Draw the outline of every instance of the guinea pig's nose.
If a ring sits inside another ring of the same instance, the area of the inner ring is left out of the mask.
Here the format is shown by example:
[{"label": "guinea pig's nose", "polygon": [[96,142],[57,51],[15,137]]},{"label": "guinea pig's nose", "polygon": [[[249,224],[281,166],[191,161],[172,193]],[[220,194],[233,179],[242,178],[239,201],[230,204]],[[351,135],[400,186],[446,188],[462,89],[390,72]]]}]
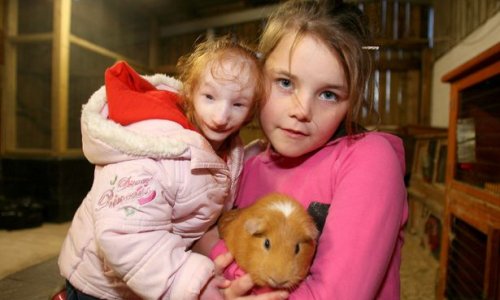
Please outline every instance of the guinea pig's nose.
[{"label": "guinea pig's nose", "polygon": [[288,280],[279,281],[274,279],[275,278],[270,277],[269,280],[269,285],[274,288],[277,288],[284,287],[288,284]]}]

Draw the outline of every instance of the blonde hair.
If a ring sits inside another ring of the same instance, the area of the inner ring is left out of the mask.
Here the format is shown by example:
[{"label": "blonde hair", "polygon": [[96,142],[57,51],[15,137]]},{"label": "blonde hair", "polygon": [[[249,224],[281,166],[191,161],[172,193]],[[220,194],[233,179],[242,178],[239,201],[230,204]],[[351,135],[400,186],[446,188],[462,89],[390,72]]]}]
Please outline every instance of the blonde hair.
[{"label": "blonde hair", "polygon": [[371,44],[371,35],[368,29],[367,21],[362,13],[356,6],[336,1],[290,0],[281,5],[270,17],[262,34],[258,50],[262,55],[263,63],[285,35],[295,31],[296,35],[293,46],[298,43],[303,36],[310,35],[320,40],[338,54],[347,80],[348,88],[348,96],[350,103],[344,124],[348,135],[352,135],[364,131],[360,124],[364,108],[369,114],[374,113],[372,92],[373,72],[371,55],[362,47]]},{"label": "blonde hair", "polygon": [[[207,40],[198,44],[193,52],[180,58],[176,66],[180,72],[179,78],[184,85],[181,92],[183,100],[183,107],[190,121],[195,125],[194,112],[193,96],[200,83],[203,75],[207,67],[210,67],[210,72],[214,78],[222,78],[223,75],[218,75],[222,69],[222,64],[227,61],[237,61],[240,73],[245,70],[249,70],[251,75],[248,79],[248,83],[256,84],[251,108],[245,124],[249,123],[253,118],[259,106],[259,102],[263,98],[264,92],[262,74],[259,61],[254,51],[247,47],[243,42],[237,41],[228,36],[224,36],[211,40]],[[223,77],[224,81],[229,78]]]}]

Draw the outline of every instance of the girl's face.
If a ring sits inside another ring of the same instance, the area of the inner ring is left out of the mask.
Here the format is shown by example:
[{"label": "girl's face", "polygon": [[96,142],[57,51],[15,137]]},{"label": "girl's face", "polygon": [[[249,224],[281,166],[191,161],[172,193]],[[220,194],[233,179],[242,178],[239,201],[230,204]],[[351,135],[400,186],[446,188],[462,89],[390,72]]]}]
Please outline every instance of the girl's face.
[{"label": "girl's face", "polygon": [[199,129],[207,139],[215,150],[217,151],[225,140],[233,133],[239,130],[248,117],[253,102],[255,87],[255,80],[251,80],[252,76],[251,70],[249,66],[244,67],[242,61],[228,60],[213,68],[213,64],[209,63],[203,73],[198,87],[193,94],[194,118]]},{"label": "girl's face", "polygon": [[349,104],[347,97],[347,84],[343,69],[336,54],[322,42],[308,35],[302,37],[291,51],[296,34],[286,34],[269,55],[265,65],[266,78],[271,84],[267,100],[261,110],[260,115],[263,131],[270,141],[275,151],[287,157],[298,157],[321,147],[330,139],[346,115]]}]

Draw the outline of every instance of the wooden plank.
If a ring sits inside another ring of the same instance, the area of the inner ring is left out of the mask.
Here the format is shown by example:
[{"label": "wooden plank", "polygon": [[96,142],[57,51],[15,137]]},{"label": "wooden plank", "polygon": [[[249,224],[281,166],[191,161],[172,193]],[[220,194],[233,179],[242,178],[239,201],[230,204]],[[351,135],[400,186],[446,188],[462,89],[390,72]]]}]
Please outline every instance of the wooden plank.
[{"label": "wooden plank", "polygon": [[374,38],[374,44],[382,47],[383,48],[395,48],[400,49],[419,50],[425,47],[427,47],[428,43],[428,38],[419,38],[411,37],[397,40],[390,38]]},{"label": "wooden plank", "polygon": [[499,11],[498,4],[498,0],[485,0],[488,2],[487,13],[487,19],[492,16],[493,16]]},{"label": "wooden plank", "polygon": [[379,76],[378,81],[378,105],[377,110],[380,116],[382,125],[383,124],[387,124],[386,118],[387,120],[386,103],[386,99],[387,95],[386,90],[387,75],[389,71],[385,70],[383,71],[379,71],[378,76]]},{"label": "wooden plank", "polygon": [[139,62],[125,56],[119,53],[114,52],[86,40],[73,35],[69,35],[69,41],[72,43],[90,51],[106,57],[111,58],[117,61],[122,60],[127,61],[131,66],[147,70],[149,69],[149,67]]},{"label": "wooden plank", "polygon": [[154,69],[159,63],[159,43],[160,45],[159,38],[159,23],[157,19],[157,18],[152,17],[150,20],[150,24],[149,55],[149,65],[150,69]]},{"label": "wooden plank", "polygon": [[371,25],[371,30],[374,35],[374,37],[376,33],[380,32],[381,25],[380,16],[381,16],[380,11],[380,3],[370,2],[364,4],[364,11],[369,21],[370,27]]},{"label": "wooden plank", "polygon": [[422,77],[421,86],[420,109],[418,124],[430,125],[431,113],[432,80],[433,56],[432,49],[426,48],[422,50],[421,55],[422,62],[421,63],[421,79]]},{"label": "wooden plank", "polygon": [[459,40],[463,37],[465,37],[468,33],[468,25],[467,10],[467,0],[458,0],[459,5],[458,7],[460,19],[457,20],[459,23],[461,31],[460,31]]},{"label": "wooden plank", "polygon": [[26,43],[41,42],[45,42],[50,41],[53,39],[53,35],[52,31],[47,33],[28,34],[24,34],[20,36],[9,36],[7,37],[10,42],[17,43]]},{"label": "wooden plank", "polygon": [[176,65],[161,65],[154,68],[155,73],[162,73],[166,74],[173,75],[177,73]]},{"label": "wooden plank", "polygon": [[457,80],[466,75],[473,72],[475,70],[479,69],[496,61],[500,60],[500,42],[497,42],[495,45],[481,53],[475,57],[463,64],[459,67],[447,73],[440,79],[444,82],[449,82]]},{"label": "wooden plank", "polygon": [[500,296],[500,287],[498,284],[500,281],[500,228],[490,228],[488,235],[487,257],[484,287],[486,292],[485,299],[498,299]]},{"label": "wooden plank", "polygon": [[251,9],[234,13],[231,13],[208,18],[198,19],[194,21],[190,21],[173,25],[161,27],[160,30],[160,36],[163,38],[171,36],[202,31],[208,28],[213,28],[229,26],[236,24],[258,20],[265,19],[276,9],[277,5],[270,5]]},{"label": "wooden plank", "polygon": [[449,204],[449,200],[446,196],[445,210],[441,242],[441,246],[440,261],[438,271],[438,282],[436,292],[436,300],[441,300],[445,299],[445,292],[447,273],[447,266],[449,253],[450,239],[451,226],[451,222],[454,216],[451,213]]},{"label": "wooden plank", "polygon": [[[483,233],[487,234],[489,227],[494,226],[492,227],[500,228],[500,207],[497,203],[493,203],[489,201],[484,201],[480,193],[476,193],[476,195],[472,195],[472,193],[464,193],[462,188],[458,189],[454,188],[448,191],[448,196],[450,197],[451,203],[450,207],[453,214],[459,216],[461,219],[465,220]],[[473,189],[479,191],[478,187]],[[464,184],[462,187],[467,188]],[[498,196],[496,196],[497,200],[498,202]]]},{"label": "wooden plank", "polygon": [[[17,149],[5,152],[5,155],[7,155],[11,158],[23,158],[44,157],[48,157],[53,155],[53,151],[51,149],[35,148],[23,148],[21,149]],[[79,158],[83,157],[83,152],[81,148],[77,149],[69,149],[64,153],[63,153],[57,158]]]},{"label": "wooden plank", "polygon": [[395,2],[398,3],[398,20],[397,25],[398,23],[397,30],[397,36],[396,34],[397,39],[400,39],[406,37],[408,32],[407,25],[407,12],[406,8],[408,3],[404,2]]},{"label": "wooden plank", "polygon": [[[4,25],[4,21],[5,15],[4,17],[5,11],[4,9],[5,5],[4,0],[0,0],[0,65],[4,65],[4,51],[5,35],[4,31],[5,31]],[[1,130],[0,132],[0,141],[1,139]],[[1,104],[1,100],[0,98],[0,102]]]},{"label": "wooden plank", "polygon": [[390,119],[390,124],[401,124],[400,116],[401,104],[401,96],[400,92],[401,88],[400,72],[392,71],[391,74],[390,92],[390,96],[389,100],[390,102],[389,107]]},{"label": "wooden plank", "polygon": [[484,5],[485,5],[484,1],[477,1],[476,6],[477,11],[476,13],[478,20],[478,27],[482,25],[480,24],[483,24],[483,20],[487,20],[485,19],[487,18],[483,17],[484,13]]},{"label": "wooden plank", "polygon": [[53,154],[57,156],[65,152],[67,148],[68,134],[68,101],[69,65],[70,27],[71,5],[71,0],[54,0],[53,25],[54,35],[52,53],[52,95],[51,118],[52,146]]},{"label": "wooden plank", "polygon": [[[1,149],[1,153],[5,153],[14,150],[16,146],[17,135],[16,108],[17,64],[16,46],[7,40],[5,44],[5,60],[4,73],[5,75],[3,79],[4,84],[3,88],[2,107],[2,124],[1,128],[2,132],[2,139],[0,143]],[[6,36],[13,36],[17,35],[18,29],[18,0],[8,0],[7,4],[6,25]]]},{"label": "wooden plank", "polygon": [[475,28],[479,27],[481,23],[480,21],[479,10],[479,2],[481,2],[482,1],[468,0],[468,4],[470,9],[469,12],[469,18],[471,26],[468,32],[472,32]]},{"label": "wooden plank", "polygon": [[394,28],[393,29],[394,23],[394,7],[391,3],[387,2],[383,2],[383,4],[382,4],[385,9],[385,17],[384,34],[383,36],[387,38],[391,39],[393,38],[393,34]]},{"label": "wooden plank", "polygon": [[409,36],[415,38],[422,38],[421,31],[421,21],[422,7],[419,5],[413,5],[411,6],[410,25],[410,31]]},{"label": "wooden plank", "polygon": [[435,33],[434,34],[434,49],[436,57],[438,57],[444,53],[448,48],[451,43],[452,31],[454,27],[451,25],[452,19],[451,13],[452,11],[448,0],[444,0],[440,1],[435,1],[434,8],[435,15],[434,20],[435,21],[434,28]]},{"label": "wooden plank", "polygon": [[394,58],[390,59],[386,58],[378,59],[380,60],[376,62],[376,68],[379,70],[383,71],[388,70],[401,71],[416,70],[420,70],[421,65],[421,61],[415,58]]},{"label": "wooden plank", "polygon": [[419,106],[420,92],[420,71],[415,70],[411,70],[406,73],[405,89],[404,100],[406,104],[406,114],[405,118],[408,124],[419,124],[418,121],[420,118],[420,110]]}]

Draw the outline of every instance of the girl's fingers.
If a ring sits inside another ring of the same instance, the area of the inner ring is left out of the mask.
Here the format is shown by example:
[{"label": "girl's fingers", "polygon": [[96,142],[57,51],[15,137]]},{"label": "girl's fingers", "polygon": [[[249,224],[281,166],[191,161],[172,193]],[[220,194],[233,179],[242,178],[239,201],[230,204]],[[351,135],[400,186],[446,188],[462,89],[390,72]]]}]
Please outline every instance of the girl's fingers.
[{"label": "girl's fingers", "polygon": [[231,282],[230,287],[224,290],[224,299],[230,299],[253,300],[280,300],[288,298],[288,293],[285,291],[278,291],[257,295],[252,295],[244,296],[255,286],[249,274],[245,274],[245,275]]},{"label": "girl's fingers", "polygon": [[221,275],[224,271],[227,266],[229,266],[234,259],[231,253],[227,252],[216,257],[214,261],[215,269],[215,274],[217,275]]}]

